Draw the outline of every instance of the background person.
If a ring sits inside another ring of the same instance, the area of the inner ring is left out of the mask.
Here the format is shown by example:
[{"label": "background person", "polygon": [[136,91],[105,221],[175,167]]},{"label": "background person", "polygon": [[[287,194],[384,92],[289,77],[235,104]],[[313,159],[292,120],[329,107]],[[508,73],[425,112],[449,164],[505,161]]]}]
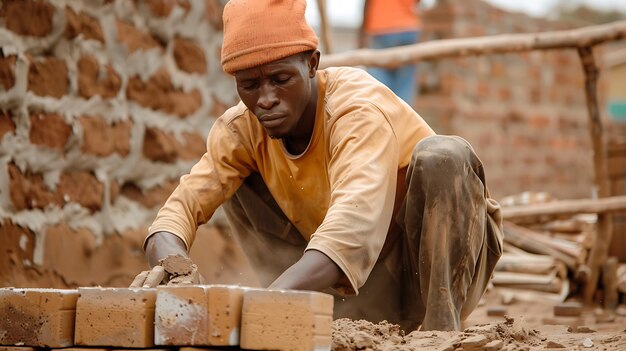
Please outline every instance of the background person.
[{"label": "background person", "polygon": [[[359,47],[369,47],[375,49],[382,49],[418,43],[420,39],[422,26],[420,6],[420,0],[365,0],[364,4],[363,19],[359,37]],[[411,64],[392,69],[376,67],[367,68],[369,73],[392,90],[397,95],[411,106],[417,92],[417,68],[416,64]]]}]

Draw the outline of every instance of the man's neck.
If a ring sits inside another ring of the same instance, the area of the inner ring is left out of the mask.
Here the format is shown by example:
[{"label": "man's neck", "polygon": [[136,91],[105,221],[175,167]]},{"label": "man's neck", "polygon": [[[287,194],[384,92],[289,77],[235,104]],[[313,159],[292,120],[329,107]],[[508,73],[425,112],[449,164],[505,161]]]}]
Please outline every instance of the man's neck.
[{"label": "man's neck", "polygon": [[316,75],[311,84],[311,89],[312,89],[309,101],[303,113],[302,118],[298,127],[298,132],[291,136],[287,137],[282,140],[285,147],[288,152],[293,155],[300,155],[306,150],[311,140],[315,126],[317,109],[318,91],[318,81]]}]

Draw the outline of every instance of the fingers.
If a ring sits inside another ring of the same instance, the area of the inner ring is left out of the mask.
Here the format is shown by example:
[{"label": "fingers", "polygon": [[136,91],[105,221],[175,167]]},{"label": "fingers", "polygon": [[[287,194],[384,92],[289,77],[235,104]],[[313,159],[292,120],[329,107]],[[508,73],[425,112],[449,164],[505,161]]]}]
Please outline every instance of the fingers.
[{"label": "fingers", "polygon": [[142,287],[150,271],[143,271],[136,276],[133,281],[129,287],[132,288],[138,288]]},{"label": "fingers", "polygon": [[161,266],[155,266],[148,274],[143,283],[142,287],[145,288],[153,288],[160,284],[165,276],[165,271],[163,267]]}]

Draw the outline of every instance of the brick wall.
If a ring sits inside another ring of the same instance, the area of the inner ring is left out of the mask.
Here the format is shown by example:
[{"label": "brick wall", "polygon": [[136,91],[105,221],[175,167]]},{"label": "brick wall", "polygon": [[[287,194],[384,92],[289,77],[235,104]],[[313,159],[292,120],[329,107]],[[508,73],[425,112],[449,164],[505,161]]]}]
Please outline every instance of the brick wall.
[{"label": "brick wall", "polygon": [[[141,245],[148,226],[182,174],[186,173],[205,149],[205,139],[214,119],[236,100],[232,80],[221,71],[219,56],[221,41],[221,4],[220,0],[71,1],[6,0],[0,3],[0,198],[0,285],[60,287],[97,284],[116,286],[126,285],[145,264]],[[207,250],[218,256],[228,252],[234,260],[237,253],[218,244]],[[204,228],[200,236],[216,236],[215,230]]]},{"label": "brick wall", "polygon": [[[421,93],[414,106],[434,127],[439,133],[460,135],[472,143],[486,166],[488,183],[492,194],[497,198],[525,191],[546,191],[558,198],[582,198],[591,196],[593,177],[592,151],[585,98],[583,89],[584,77],[576,50],[540,51],[424,62],[420,66],[420,79]],[[522,14],[506,12],[479,0],[464,1],[439,1],[440,5],[425,14],[425,40],[567,29],[565,24],[532,18]]]}]

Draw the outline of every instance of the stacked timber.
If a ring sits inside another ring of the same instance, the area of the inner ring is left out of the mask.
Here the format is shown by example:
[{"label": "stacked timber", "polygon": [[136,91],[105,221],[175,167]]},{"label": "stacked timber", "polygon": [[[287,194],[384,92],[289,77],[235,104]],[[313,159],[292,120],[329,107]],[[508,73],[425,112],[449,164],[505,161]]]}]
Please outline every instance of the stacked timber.
[{"label": "stacked timber", "polygon": [[[553,211],[554,205],[561,206],[564,202],[555,201],[548,193],[524,193],[513,197],[506,198],[501,201],[505,220],[503,224],[504,234],[504,253],[497,265],[492,280],[494,288],[507,300],[539,301],[540,300],[561,303],[569,297],[582,294],[582,287],[588,282],[591,272],[587,264],[597,233],[597,211],[566,210]],[[615,309],[620,301],[620,294],[626,294],[626,264],[620,264],[615,257],[609,257],[603,265],[600,274],[600,290],[596,293],[605,308]],[[614,204],[624,200],[616,198],[608,199],[610,209],[619,208]],[[524,211],[536,204],[538,208],[546,208],[546,212],[538,211]],[[572,208],[581,205],[575,202]],[[582,207],[589,206],[584,202]]]}]

